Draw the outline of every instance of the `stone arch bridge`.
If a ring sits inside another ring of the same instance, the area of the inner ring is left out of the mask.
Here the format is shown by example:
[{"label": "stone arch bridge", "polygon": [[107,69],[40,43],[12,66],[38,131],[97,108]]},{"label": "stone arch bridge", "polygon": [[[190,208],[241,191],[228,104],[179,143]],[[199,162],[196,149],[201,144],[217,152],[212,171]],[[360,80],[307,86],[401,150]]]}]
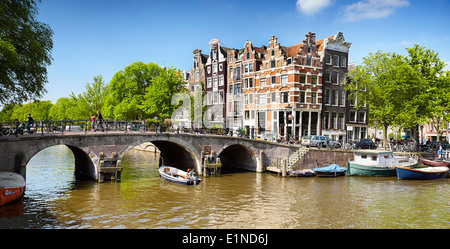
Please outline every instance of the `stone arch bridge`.
[{"label": "stone arch bridge", "polygon": [[298,147],[251,139],[227,136],[181,133],[182,134],[170,133],[141,132],[135,133],[114,132],[102,133],[69,133],[60,134],[47,133],[42,135],[37,134],[14,137],[0,137],[0,171],[10,171],[25,174],[26,165],[35,154],[48,147],[58,145],[65,145],[73,152],[75,159],[75,171],[84,173],[96,180],[102,181],[112,173],[120,169],[120,160],[130,149],[142,143],[151,142],[160,150],[164,165],[171,165],[181,169],[194,168],[202,175],[202,151],[207,147],[214,151],[217,157],[221,159],[223,167],[235,167],[262,173],[274,158],[285,158],[295,151]]}]

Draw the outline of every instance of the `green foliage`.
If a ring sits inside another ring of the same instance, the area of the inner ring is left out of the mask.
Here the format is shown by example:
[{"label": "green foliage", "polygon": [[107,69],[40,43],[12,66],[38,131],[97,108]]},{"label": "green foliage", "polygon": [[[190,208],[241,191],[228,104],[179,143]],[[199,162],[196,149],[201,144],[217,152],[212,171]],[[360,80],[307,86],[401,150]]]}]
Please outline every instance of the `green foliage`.
[{"label": "green foliage", "polygon": [[352,80],[346,85],[346,89],[350,91],[350,97],[358,100],[356,108],[360,107],[366,102],[369,106],[370,120],[371,124],[376,117],[383,126],[386,140],[386,130],[388,126],[393,126],[414,129],[418,135],[418,126],[426,121],[432,121],[439,124],[442,119],[449,120],[450,84],[448,74],[444,74],[443,69],[445,65],[434,51],[416,45],[412,48],[407,48],[408,56],[403,56],[393,53],[384,53],[380,51],[363,58],[363,63],[347,74]]},{"label": "green foliage", "polygon": [[51,51],[53,47],[52,35],[53,37],[53,32],[48,25],[39,22],[35,20],[37,13],[36,1],[32,0],[16,0],[14,1],[0,1],[0,104],[27,102],[31,98],[36,98],[42,96],[46,91],[44,86],[47,81],[47,71],[46,67],[52,63]]},{"label": "green foliage", "polygon": [[186,91],[183,86],[183,82],[180,71],[172,68],[165,70],[153,63],[145,64],[141,62],[137,62],[128,66],[122,71],[116,73],[108,86],[109,94],[105,102],[105,106],[103,114],[107,117],[117,119],[144,119],[153,117],[158,114],[160,118],[169,118],[177,106],[171,105],[171,99],[172,95],[181,92]]},{"label": "green foliage", "polygon": [[105,117],[120,119],[142,119],[148,117],[142,109],[142,104],[144,101],[147,87],[149,87],[155,77],[158,76],[161,70],[158,65],[153,63],[145,64],[141,62],[137,62],[128,66],[122,71],[117,72],[112,79],[108,86],[109,90],[109,96],[105,99],[106,105],[103,113]]}]

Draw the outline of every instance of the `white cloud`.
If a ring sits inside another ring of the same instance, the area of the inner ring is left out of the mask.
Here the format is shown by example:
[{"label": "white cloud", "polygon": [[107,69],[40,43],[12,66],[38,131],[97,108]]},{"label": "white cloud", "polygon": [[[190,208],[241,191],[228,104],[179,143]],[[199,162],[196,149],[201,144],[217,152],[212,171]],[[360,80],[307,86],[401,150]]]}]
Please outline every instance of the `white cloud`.
[{"label": "white cloud", "polygon": [[331,0],[297,0],[296,6],[297,10],[301,12],[306,15],[312,15],[329,6],[330,4],[331,6]]},{"label": "white cloud", "polygon": [[350,22],[359,20],[364,19],[374,19],[383,18],[388,16],[394,13],[395,9],[398,8],[407,6],[410,4],[408,0],[362,0],[358,2],[347,6],[346,5],[344,16],[344,20]]}]

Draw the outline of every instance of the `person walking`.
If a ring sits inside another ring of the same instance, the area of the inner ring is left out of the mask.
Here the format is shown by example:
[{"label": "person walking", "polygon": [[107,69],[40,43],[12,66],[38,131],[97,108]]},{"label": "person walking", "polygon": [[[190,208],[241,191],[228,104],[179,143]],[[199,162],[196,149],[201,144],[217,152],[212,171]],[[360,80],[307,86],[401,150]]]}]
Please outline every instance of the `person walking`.
[{"label": "person walking", "polygon": [[31,116],[31,114],[28,114],[28,118],[26,127],[27,129],[27,131],[30,135],[31,131],[30,129],[34,122],[34,120]]},{"label": "person walking", "polygon": [[90,116],[91,114],[90,120],[91,118],[91,131],[94,131],[95,121],[96,117],[91,113]]},{"label": "person walking", "polygon": [[104,132],[103,123],[103,118],[101,113],[99,109],[97,112],[97,117],[98,123],[96,129],[93,131],[96,131],[100,129],[101,129],[102,132]]}]

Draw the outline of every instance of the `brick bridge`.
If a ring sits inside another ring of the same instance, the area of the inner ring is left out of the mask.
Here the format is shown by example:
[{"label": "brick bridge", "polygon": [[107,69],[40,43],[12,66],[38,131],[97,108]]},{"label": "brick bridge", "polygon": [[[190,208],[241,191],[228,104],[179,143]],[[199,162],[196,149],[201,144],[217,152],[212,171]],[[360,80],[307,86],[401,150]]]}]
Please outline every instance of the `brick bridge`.
[{"label": "brick bridge", "polygon": [[50,133],[19,136],[0,137],[0,171],[10,171],[25,174],[25,167],[33,156],[47,147],[58,145],[65,145],[73,152],[75,159],[75,173],[81,172],[99,181],[109,178],[111,174],[120,169],[120,160],[131,148],[146,142],[152,142],[161,152],[161,157],[164,164],[174,166],[181,169],[194,168],[202,175],[202,152],[206,147],[210,147],[221,161],[223,167],[234,167],[259,172],[264,172],[275,158],[285,158],[298,149],[298,147],[251,139],[227,136],[181,133],[129,132],[110,132],[106,133],[80,132],[67,132],[63,134],[57,133]]}]

